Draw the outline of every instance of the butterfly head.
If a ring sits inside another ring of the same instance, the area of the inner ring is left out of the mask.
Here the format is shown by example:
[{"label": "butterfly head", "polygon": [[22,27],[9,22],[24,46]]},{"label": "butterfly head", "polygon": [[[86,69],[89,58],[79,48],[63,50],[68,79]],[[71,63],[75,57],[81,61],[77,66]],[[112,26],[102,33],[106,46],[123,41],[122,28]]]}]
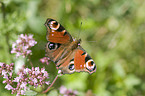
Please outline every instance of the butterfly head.
[{"label": "butterfly head", "polygon": [[77,39],[73,39],[73,42],[74,40],[77,44],[79,46],[81,42],[81,39],[75,40]]}]

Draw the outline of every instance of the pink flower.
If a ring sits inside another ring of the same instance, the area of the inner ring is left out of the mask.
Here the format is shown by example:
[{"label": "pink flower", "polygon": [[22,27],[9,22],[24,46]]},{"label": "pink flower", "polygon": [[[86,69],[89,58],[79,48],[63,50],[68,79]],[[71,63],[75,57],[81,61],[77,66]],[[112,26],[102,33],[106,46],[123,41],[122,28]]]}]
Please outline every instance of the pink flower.
[{"label": "pink flower", "polygon": [[65,94],[67,90],[67,88],[63,86],[61,86],[59,91],[60,91],[61,94]]},{"label": "pink flower", "polygon": [[[38,67],[32,67],[31,69],[27,68],[24,68],[19,71],[17,76],[15,78],[11,75],[13,75],[13,70],[14,64],[12,63],[9,65],[4,63],[0,63],[0,75],[4,77],[3,78],[7,79],[2,82],[8,84],[4,87],[8,90],[12,90],[12,94],[17,93],[17,96],[24,95],[25,95],[25,91],[28,89],[28,85],[32,85],[34,88],[38,86],[39,85],[41,86],[45,84],[48,85],[50,84],[48,80],[46,79],[50,78],[47,76],[49,76],[47,72],[46,70],[45,72],[45,68],[41,68],[41,69]],[[14,88],[14,84],[15,82],[17,86],[15,87]]]},{"label": "pink flower", "polygon": [[18,77],[14,78],[13,82],[19,82],[20,78],[21,77]]},{"label": "pink flower", "polygon": [[58,75],[61,76],[63,75],[62,71],[58,69]]},{"label": "pink flower", "polygon": [[3,66],[4,63],[0,62],[0,66]]},{"label": "pink flower", "polygon": [[7,77],[7,73],[6,70],[2,70],[2,75],[5,77],[3,78]]},{"label": "pink flower", "polygon": [[41,64],[42,63],[46,63],[48,65],[50,61],[50,58],[46,57],[44,57],[40,59]]},{"label": "pink flower", "polygon": [[45,72],[45,68],[41,68],[41,72],[43,73],[44,77],[48,78],[48,74],[46,70]]},{"label": "pink flower", "polygon": [[23,90],[21,90],[21,95],[25,95],[25,91]]},{"label": "pink flower", "polygon": [[18,40],[16,40],[16,42],[12,44],[12,48],[11,53],[16,53],[16,57],[23,56],[24,59],[27,55],[31,54],[32,51],[29,49],[36,44],[38,43],[33,39],[33,35],[26,36],[28,35],[24,34],[26,35],[22,34],[20,35],[19,36]]},{"label": "pink flower", "polygon": [[46,81],[45,84],[49,85],[50,83],[50,81]]},{"label": "pink flower", "polygon": [[62,94],[64,96],[76,96],[78,93],[76,90],[74,91],[70,89],[65,88],[67,87],[61,86],[59,90],[60,94]]},{"label": "pink flower", "polygon": [[20,88],[26,90],[27,88],[26,84],[27,86],[27,82],[22,82],[20,86]]},{"label": "pink flower", "polygon": [[48,74],[45,70],[44,73],[44,77],[48,77]]},{"label": "pink flower", "polygon": [[38,75],[40,73],[39,68],[40,67],[36,67],[35,70],[35,75]]},{"label": "pink flower", "polygon": [[8,80],[4,80],[3,83],[6,83],[7,81]]},{"label": "pink flower", "polygon": [[35,77],[32,81],[35,83],[38,83],[38,81]]},{"label": "pink flower", "polygon": [[12,90],[14,88],[9,84],[8,84],[4,87],[8,90]]},{"label": "pink flower", "polygon": [[29,71],[32,71],[28,68],[26,68],[23,70],[24,74],[28,74]]},{"label": "pink flower", "polygon": [[61,74],[63,72],[60,70],[58,70],[58,74]]}]

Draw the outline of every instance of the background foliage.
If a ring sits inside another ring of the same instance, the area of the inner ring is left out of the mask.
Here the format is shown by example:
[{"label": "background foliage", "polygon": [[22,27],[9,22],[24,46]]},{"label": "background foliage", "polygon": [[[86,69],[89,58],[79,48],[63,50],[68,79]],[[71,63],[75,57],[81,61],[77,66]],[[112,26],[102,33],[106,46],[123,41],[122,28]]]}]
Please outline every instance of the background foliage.
[{"label": "background foliage", "polygon": [[[95,74],[90,75],[84,72],[61,76],[56,82],[54,86],[54,90],[52,92],[56,93],[56,89],[63,85],[71,89],[77,90],[81,94],[85,94],[88,90],[92,90],[92,92],[98,96],[144,96],[145,94],[145,43],[145,1],[143,0],[0,0],[4,3],[5,9],[3,9],[3,5],[0,4],[1,11],[0,9],[0,62],[12,63],[18,61],[10,53],[12,43],[17,39],[18,35],[23,33],[30,34],[34,34],[34,37],[38,44],[32,48],[33,54],[31,58],[33,63],[37,66],[45,66],[40,63],[39,59],[45,56],[46,33],[46,29],[44,25],[46,19],[51,18],[55,19],[61,23],[74,37],[78,37],[79,31],[80,33],[79,39],[80,37],[83,41],[82,44],[83,48],[91,55],[95,62],[97,66],[97,70]],[[52,81],[57,73],[55,67],[54,62],[45,67],[49,70],[50,80]],[[0,83],[0,96],[8,96],[11,92],[4,89],[4,85]],[[81,22],[82,22],[81,32],[80,30]],[[0,78],[0,82],[4,79],[3,78]]]}]

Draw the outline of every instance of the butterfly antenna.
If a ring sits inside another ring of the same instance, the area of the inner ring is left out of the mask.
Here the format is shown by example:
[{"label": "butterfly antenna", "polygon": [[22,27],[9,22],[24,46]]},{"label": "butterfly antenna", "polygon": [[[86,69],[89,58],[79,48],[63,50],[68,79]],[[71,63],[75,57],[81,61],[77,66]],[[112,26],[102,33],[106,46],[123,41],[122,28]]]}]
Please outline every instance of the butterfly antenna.
[{"label": "butterfly antenna", "polygon": [[87,41],[90,42],[96,42],[97,44],[97,41]]},{"label": "butterfly antenna", "polygon": [[79,31],[78,38],[79,38],[81,30],[82,22],[81,22]]}]

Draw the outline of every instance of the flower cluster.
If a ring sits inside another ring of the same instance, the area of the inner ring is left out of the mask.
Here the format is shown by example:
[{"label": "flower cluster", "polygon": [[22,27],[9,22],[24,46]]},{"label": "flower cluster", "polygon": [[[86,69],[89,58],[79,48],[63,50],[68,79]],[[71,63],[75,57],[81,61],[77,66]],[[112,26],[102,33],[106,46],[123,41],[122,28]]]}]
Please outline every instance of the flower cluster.
[{"label": "flower cluster", "polygon": [[7,83],[8,84],[4,87],[8,90],[14,89],[13,88],[11,85],[13,81],[11,80],[13,80],[12,76],[14,65],[12,62],[10,65],[8,65],[4,63],[1,63],[0,61],[0,76],[2,76],[5,80],[4,79],[3,83]]},{"label": "flower cluster", "polygon": [[[58,70],[58,74],[57,75],[51,84],[52,85],[48,85],[50,84],[50,81],[48,81],[49,76],[47,72],[46,70],[45,72],[45,68],[33,67],[31,69],[23,67],[18,73],[14,75],[13,72],[14,67],[14,63],[9,64],[1,63],[0,61],[0,77],[3,77],[4,79],[3,83],[7,84],[6,85],[5,88],[12,91],[12,94],[16,93],[17,95],[17,96],[21,95],[25,95],[27,90],[29,90],[29,87],[30,85],[35,88],[39,86],[41,86],[45,84],[50,86],[46,90],[42,92],[44,93],[48,92],[53,85],[56,80],[57,80],[58,76],[62,76],[62,74],[63,74],[61,70]],[[24,58],[33,52],[29,49],[36,44],[38,43],[33,39],[33,35],[27,35],[21,34],[18,39],[14,44],[13,42],[11,53],[16,53],[16,57],[23,56],[23,58]],[[73,91],[70,89],[68,89],[63,86],[61,86],[59,92],[64,96],[75,96],[79,93],[77,91]],[[50,61],[50,58],[46,57],[44,57],[39,60],[43,63],[46,63],[48,65]],[[58,67],[55,68],[59,69]]]},{"label": "flower cluster", "polygon": [[41,64],[42,63],[46,63],[48,65],[50,61],[50,58],[46,57],[44,57],[40,59]]},{"label": "flower cluster", "polygon": [[36,44],[38,43],[33,39],[33,35],[26,36],[28,35],[24,34],[26,35],[22,34],[21,34],[18,39],[18,41],[17,39],[15,43],[13,43],[11,53],[16,53],[16,57],[23,56],[24,58],[32,52],[30,49],[30,48]]},{"label": "flower cluster", "polygon": [[[33,66],[32,69],[26,68],[23,69],[18,72],[18,76],[14,78],[13,79],[12,75],[14,64],[12,63],[9,65],[8,65],[4,63],[0,63],[1,68],[0,69],[0,75],[4,77],[3,78],[7,79],[2,82],[8,84],[4,87],[8,90],[12,90],[12,94],[17,93],[17,96],[22,95],[24,95],[26,90],[28,90],[28,85],[31,85],[35,87],[38,87],[39,84],[41,86],[45,84],[49,85],[50,84],[49,82],[51,81],[45,81],[49,78],[48,75],[47,71],[45,71],[45,68],[41,68],[41,69],[40,71],[39,67],[34,68]],[[16,86],[14,86],[14,83],[16,83]]]},{"label": "flower cluster", "polygon": [[74,91],[70,89],[65,88],[67,87],[61,86],[59,89],[60,94],[62,94],[64,96],[76,96],[78,93],[76,90]]},{"label": "flower cluster", "polygon": [[[16,89],[17,93],[17,94],[21,94],[23,95],[27,88],[28,88],[27,85],[31,85],[35,87],[38,87],[38,85],[43,86],[41,85],[45,84],[49,85],[49,81],[47,81],[45,80],[49,78],[48,75],[47,71],[45,71],[45,68],[41,68],[41,70],[39,70],[39,67],[34,68],[33,66],[32,69],[26,68],[22,70],[18,73],[19,76],[15,78],[14,78],[13,82],[17,82],[17,91]],[[18,89],[21,90],[18,93]],[[21,92],[21,91],[23,91],[23,93]]]}]

